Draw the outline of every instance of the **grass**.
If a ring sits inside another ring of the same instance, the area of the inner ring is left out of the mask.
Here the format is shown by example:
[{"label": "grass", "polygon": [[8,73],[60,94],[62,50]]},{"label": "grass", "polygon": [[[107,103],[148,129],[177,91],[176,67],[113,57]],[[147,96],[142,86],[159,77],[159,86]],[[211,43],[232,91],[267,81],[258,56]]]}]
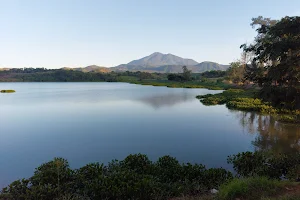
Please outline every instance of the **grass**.
[{"label": "grass", "polygon": [[266,197],[271,197],[275,195],[281,194],[285,192],[285,187],[289,187],[294,185],[293,183],[285,181],[282,181],[269,179],[265,177],[251,177],[249,178],[233,179],[232,181],[226,184],[220,186],[220,188],[219,192],[217,196],[217,199],[224,200],[233,200],[239,198],[239,199],[256,200],[262,199],[266,200]]},{"label": "grass", "polygon": [[1,90],[0,92],[3,93],[14,93],[16,91],[14,90]]}]

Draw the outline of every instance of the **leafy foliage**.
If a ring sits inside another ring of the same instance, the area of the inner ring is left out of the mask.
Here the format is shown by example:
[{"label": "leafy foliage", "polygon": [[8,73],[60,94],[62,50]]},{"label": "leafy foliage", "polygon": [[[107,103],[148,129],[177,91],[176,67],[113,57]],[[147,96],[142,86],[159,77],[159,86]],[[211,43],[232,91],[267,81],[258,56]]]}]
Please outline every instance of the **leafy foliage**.
[{"label": "leafy foliage", "polygon": [[61,158],[57,158],[38,167],[33,176],[28,179],[24,179],[13,182],[7,187],[3,189],[0,195],[0,199],[16,199],[20,200],[35,199],[61,199],[69,197],[76,199],[165,199],[169,197],[184,195],[193,195],[205,192],[209,189],[217,187],[233,178],[232,173],[221,168],[215,168],[207,169],[202,165],[186,163],[181,165],[175,158],[168,156],[164,156],[160,158],[155,162],[150,161],[146,155],[140,154],[134,155],[130,155],[121,161],[114,160],[106,166],[98,163],[92,163],[75,170],[70,169],[67,160]]},{"label": "leafy foliage", "polygon": [[236,62],[234,62],[230,63],[230,67],[229,68],[226,72],[226,79],[231,81],[236,84],[238,84],[244,81],[244,74],[245,70],[244,65],[240,64],[242,63],[238,61]]},{"label": "leafy foliage", "polygon": [[182,67],[183,71],[183,75],[182,75],[185,81],[187,81],[191,80],[191,75],[192,71],[191,70],[187,70],[189,69],[185,66]]},{"label": "leafy foliage", "polygon": [[192,74],[191,70],[187,70],[189,69],[185,66],[182,67],[183,73],[181,74],[169,74],[168,76],[168,80],[173,81],[188,81],[192,79]]},{"label": "leafy foliage", "polygon": [[239,199],[257,200],[261,199],[263,197],[270,196],[279,193],[282,188],[291,183],[286,182],[282,182],[277,180],[272,180],[266,177],[248,177],[250,178],[234,179],[227,184],[225,184],[220,187],[220,191],[217,196],[218,196],[218,199],[223,200],[227,200],[241,198]]},{"label": "leafy foliage", "polygon": [[271,178],[279,179],[283,176],[291,179],[292,180],[297,180],[299,177],[299,172],[300,154],[279,154],[279,155],[271,153],[262,152],[256,151],[258,152],[244,152],[234,155],[228,157],[228,163],[233,164],[233,167],[239,176],[245,177],[256,176],[265,176]]},{"label": "leafy foliage", "polygon": [[245,78],[258,84],[262,87],[261,92],[261,96],[264,100],[272,102],[273,105],[291,109],[300,109],[300,27],[300,17],[283,17],[280,21],[276,21],[266,18],[258,17],[253,20],[252,26],[258,25],[259,27],[257,30],[258,34],[253,45],[241,45],[245,52],[253,52],[254,57],[251,65],[247,65]]}]

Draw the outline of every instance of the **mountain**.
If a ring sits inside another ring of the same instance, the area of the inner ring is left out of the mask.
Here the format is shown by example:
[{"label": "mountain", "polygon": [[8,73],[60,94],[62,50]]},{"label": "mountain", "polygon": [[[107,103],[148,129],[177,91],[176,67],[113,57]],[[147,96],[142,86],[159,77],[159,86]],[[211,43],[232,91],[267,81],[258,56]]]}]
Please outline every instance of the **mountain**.
[{"label": "mountain", "polygon": [[113,71],[109,68],[95,65],[91,65],[86,67],[80,68],[73,68],[65,67],[61,69],[68,70],[72,70],[86,72],[96,72],[107,73]]},{"label": "mountain", "polygon": [[191,59],[186,59],[170,54],[164,54],[157,52],[143,58],[129,62],[128,65],[144,66],[151,67],[156,67],[166,65],[194,65],[198,64],[197,62]]},{"label": "mountain", "polygon": [[182,66],[186,66],[194,73],[200,73],[205,71],[218,70],[224,70],[228,69],[229,65],[222,65],[217,63],[211,62],[203,62],[199,63],[192,59],[186,59],[170,54],[164,54],[157,52],[137,60],[132,61],[127,64],[122,64],[118,66],[110,68],[113,71],[141,71],[148,72],[171,73],[178,73],[182,72]]},{"label": "mountain", "polygon": [[229,68],[229,65],[223,65],[213,62],[207,62],[209,61],[199,63],[192,59],[188,59],[182,58],[172,54],[164,54],[157,52],[137,60],[132,61],[127,64],[122,64],[115,67],[108,68],[95,65],[91,65],[83,68],[61,68],[67,70],[73,70],[85,72],[98,72],[105,73],[113,71],[119,72],[126,71],[139,71],[148,72],[169,73],[182,73],[182,66],[186,66],[194,73],[201,73],[206,71],[217,70],[221,70],[223,71]]}]

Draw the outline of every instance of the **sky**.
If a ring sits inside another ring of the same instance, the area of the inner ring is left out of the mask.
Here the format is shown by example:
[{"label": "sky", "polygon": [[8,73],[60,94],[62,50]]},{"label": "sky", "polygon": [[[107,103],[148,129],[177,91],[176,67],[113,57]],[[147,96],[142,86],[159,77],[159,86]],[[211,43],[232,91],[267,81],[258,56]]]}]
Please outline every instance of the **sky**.
[{"label": "sky", "polygon": [[50,68],[73,67],[84,67],[92,64],[108,67],[117,66],[149,55],[154,52],[169,53],[185,58],[191,58],[198,62],[207,61],[217,62],[221,64],[228,64],[240,57],[241,52],[239,48],[241,44],[252,41],[256,34],[254,29],[250,26],[251,18],[259,16],[270,17],[274,19],[279,19],[285,16],[300,16],[300,0],[253,0],[249,1],[235,0],[0,0],[0,67],[43,67]]}]

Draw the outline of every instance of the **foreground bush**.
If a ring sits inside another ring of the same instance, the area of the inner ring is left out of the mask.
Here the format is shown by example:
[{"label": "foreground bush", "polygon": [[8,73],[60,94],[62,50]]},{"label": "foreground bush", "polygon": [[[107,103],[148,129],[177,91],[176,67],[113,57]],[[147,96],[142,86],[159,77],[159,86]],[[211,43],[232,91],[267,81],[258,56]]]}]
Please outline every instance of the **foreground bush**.
[{"label": "foreground bush", "polygon": [[38,167],[31,178],[15,181],[1,191],[0,199],[5,199],[9,200],[16,199],[20,200],[35,199],[51,200],[56,199],[146,199],[166,199],[170,197],[185,195],[197,195],[217,187],[233,178],[231,172],[221,168],[217,168],[207,169],[202,165],[186,163],[181,165],[175,158],[168,156],[161,157],[155,162],[150,161],[146,155],[138,154],[134,155],[130,155],[120,162],[116,160],[111,162],[106,166],[99,163],[91,163],[79,169],[71,170],[66,159],[57,158]]},{"label": "foreground bush", "polygon": [[233,167],[239,177],[244,177],[259,176],[263,176],[275,179],[285,178],[290,180],[295,181],[299,180],[300,176],[300,153],[290,154],[280,154],[278,155],[266,152],[243,152],[228,157],[228,163],[233,164]]},{"label": "foreground bush", "polygon": [[251,178],[235,179],[234,179],[230,182],[221,186],[218,195],[218,199],[223,200],[230,200],[238,198],[241,199],[253,200],[257,200],[279,193],[284,187],[285,186],[291,183],[274,180],[264,177],[249,177]]}]

